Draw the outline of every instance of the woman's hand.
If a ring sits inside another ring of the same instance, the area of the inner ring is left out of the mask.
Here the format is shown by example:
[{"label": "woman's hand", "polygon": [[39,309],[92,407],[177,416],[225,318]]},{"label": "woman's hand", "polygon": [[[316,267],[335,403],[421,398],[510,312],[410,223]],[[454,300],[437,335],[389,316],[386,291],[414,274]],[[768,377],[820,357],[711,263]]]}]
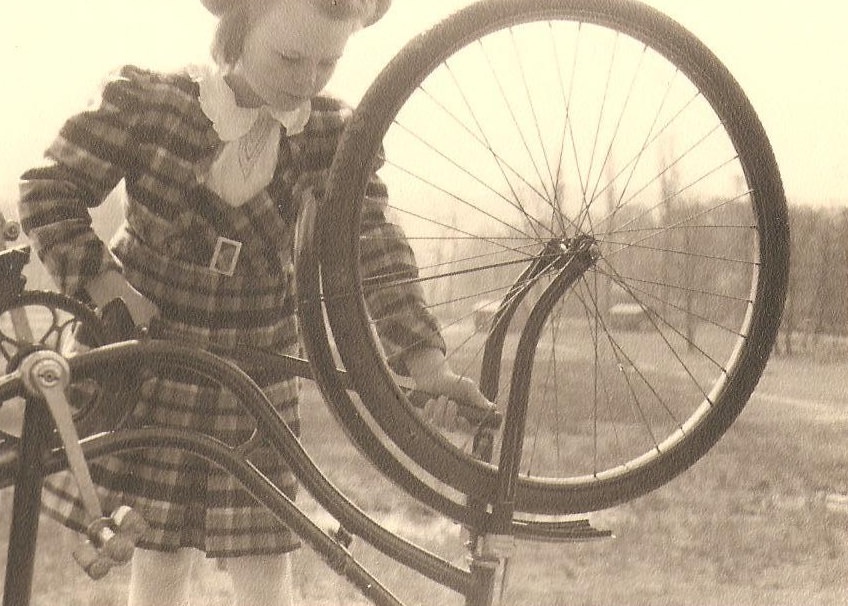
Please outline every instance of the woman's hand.
[{"label": "woman's hand", "polygon": [[117,298],[122,298],[136,327],[148,327],[152,318],[159,315],[158,307],[133,287],[119,271],[109,270],[97,276],[86,285],[86,289],[94,304],[101,309],[109,302]]},{"label": "woman's hand", "polygon": [[416,390],[432,395],[431,399],[424,406],[424,416],[429,422],[448,430],[468,428],[470,424],[458,412],[458,403],[492,412],[496,407],[485,398],[474,381],[468,377],[462,376],[453,371],[441,351],[434,349],[427,349],[410,353],[405,359],[406,365],[415,383]]}]

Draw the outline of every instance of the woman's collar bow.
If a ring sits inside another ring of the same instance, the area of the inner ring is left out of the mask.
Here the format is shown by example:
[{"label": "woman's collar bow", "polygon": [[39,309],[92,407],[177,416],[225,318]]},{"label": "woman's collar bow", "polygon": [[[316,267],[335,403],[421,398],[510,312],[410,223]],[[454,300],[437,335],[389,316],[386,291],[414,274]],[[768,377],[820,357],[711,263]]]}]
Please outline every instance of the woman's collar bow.
[{"label": "woman's collar bow", "polygon": [[227,83],[222,70],[209,66],[200,66],[192,69],[191,76],[198,83],[200,105],[205,115],[212,121],[213,127],[222,141],[235,141],[249,132],[264,111],[284,127],[287,135],[291,136],[302,132],[311,114],[311,103],[308,101],[293,110],[283,110],[269,106],[252,108],[242,107],[237,104],[234,92]]}]

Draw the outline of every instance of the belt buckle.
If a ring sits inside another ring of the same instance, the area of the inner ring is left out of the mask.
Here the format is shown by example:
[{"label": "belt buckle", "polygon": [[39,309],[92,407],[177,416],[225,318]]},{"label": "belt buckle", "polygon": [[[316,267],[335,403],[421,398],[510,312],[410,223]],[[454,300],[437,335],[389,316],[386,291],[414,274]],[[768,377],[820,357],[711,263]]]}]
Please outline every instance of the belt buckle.
[{"label": "belt buckle", "polygon": [[241,251],[242,243],[238,241],[218,236],[214,251],[209,265],[210,269],[223,275],[230,276],[234,274],[235,268]]}]

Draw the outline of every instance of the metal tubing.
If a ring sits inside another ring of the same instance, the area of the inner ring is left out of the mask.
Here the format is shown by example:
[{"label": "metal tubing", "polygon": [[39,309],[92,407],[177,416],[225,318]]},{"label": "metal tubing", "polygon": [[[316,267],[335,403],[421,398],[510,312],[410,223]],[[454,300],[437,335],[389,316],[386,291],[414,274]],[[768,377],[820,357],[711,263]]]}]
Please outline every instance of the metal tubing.
[{"label": "metal tubing", "polygon": [[495,578],[500,564],[498,560],[494,560],[483,558],[475,554],[471,557],[470,568],[472,583],[470,590],[466,596],[466,606],[492,606],[494,598]]},{"label": "metal tubing", "polygon": [[539,277],[556,266],[563,253],[558,242],[549,242],[527,268],[519,275],[502,301],[494,318],[485,342],[479,386],[482,393],[491,401],[496,401],[505,339],[514,316],[518,308]]},{"label": "metal tubing", "polygon": [[529,398],[530,381],[537,342],[545,321],[561,294],[575,282],[594,262],[589,239],[574,242],[559,273],[543,293],[533,309],[519,340],[510,386],[510,394],[502,441],[499,465],[497,497],[493,505],[492,526],[489,530],[496,534],[509,534],[512,526],[517,478],[523,446],[523,435]]},{"label": "metal tubing", "polygon": [[[297,439],[268,402],[261,390],[246,374],[233,364],[206,351],[165,341],[136,341],[104,346],[73,358],[69,362],[74,373],[111,364],[128,363],[132,358],[162,367],[181,367],[219,381],[228,387],[239,400],[247,413],[255,419],[264,437],[288,462],[306,490],[351,533],[362,538],[379,550],[404,565],[439,583],[464,595],[470,582],[468,573],[390,532],[372,520],[336,488],[320,471]],[[228,461],[224,466],[227,470],[239,456],[230,452]],[[260,503],[271,505],[260,497]]]},{"label": "metal tubing", "polygon": [[3,602],[4,606],[27,606],[30,602],[34,569],[42,486],[44,475],[43,460],[48,448],[48,429],[51,425],[49,416],[41,402],[28,400],[25,410],[23,428],[20,444],[20,457],[16,476],[6,570]]},{"label": "metal tubing", "polygon": [[[379,606],[403,606],[399,600],[355,560],[343,545],[320,528],[305,514],[275,485],[249,461],[231,447],[212,437],[180,428],[158,427],[147,427],[122,431],[115,434],[103,434],[82,441],[87,457],[92,458],[140,449],[159,448],[177,448],[200,457],[222,468],[235,478],[241,485],[283,523],[315,550],[336,573],[346,578],[370,601]],[[397,538],[396,548],[401,549],[401,539]]]}]

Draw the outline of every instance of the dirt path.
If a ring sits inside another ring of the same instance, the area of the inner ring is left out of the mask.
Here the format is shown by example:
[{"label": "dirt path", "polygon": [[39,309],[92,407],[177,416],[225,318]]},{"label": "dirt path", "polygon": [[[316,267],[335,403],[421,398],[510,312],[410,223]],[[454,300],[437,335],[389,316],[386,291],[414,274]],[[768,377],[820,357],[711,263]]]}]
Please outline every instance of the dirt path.
[{"label": "dirt path", "polygon": [[758,389],[753,394],[749,405],[760,406],[769,406],[775,413],[783,415],[791,415],[797,418],[799,409],[803,409],[803,418],[811,422],[822,423],[848,423],[848,402],[843,402],[832,399],[824,399],[805,397],[800,397],[772,392],[767,389]]},{"label": "dirt path", "polygon": [[785,357],[772,355],[760,383],[754,392],[748,407],[767,407],[775,414],[792,416],[802,421],[806,420],[812,423],[848,423],[848,362],[823,364],[799,357]]}]

